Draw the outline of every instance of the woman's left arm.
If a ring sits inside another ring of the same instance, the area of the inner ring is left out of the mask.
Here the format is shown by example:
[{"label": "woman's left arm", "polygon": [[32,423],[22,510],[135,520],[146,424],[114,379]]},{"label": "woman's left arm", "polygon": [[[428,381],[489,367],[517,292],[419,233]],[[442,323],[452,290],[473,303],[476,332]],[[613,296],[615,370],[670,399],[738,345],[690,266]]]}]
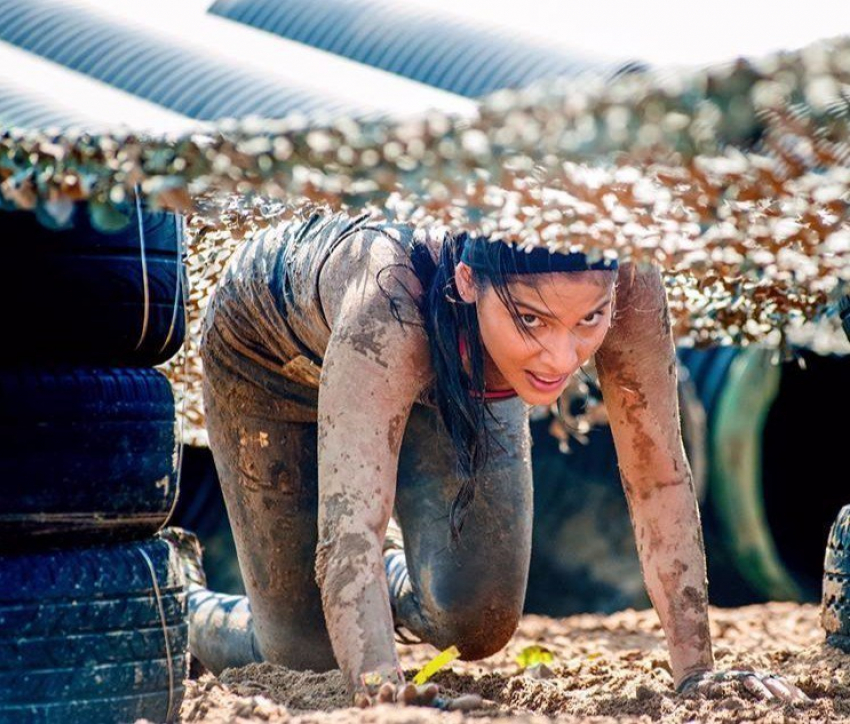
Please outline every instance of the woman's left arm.
[{"label": "woman's left arm", "polygon": [[684,450],[679,421],[676,362],[666,294],[658,267],[641,268],[629,262],[620,267],[614,322],[596,356],[597,368],[614,438],[623,487],[626,494],[647,591],[667,636],[673,677],[676,686],[695,672],[712,670],[714,665],[708,618],[707,584],[704,544],[692,473]]},{"label": "woman's left arm", "polygon": [[804,692],[781,677],[765,672],[739,671],[715,671],[709,628],[705,553],[700,519],[692,475],[682,441],[678,406],[676,361],[665,288],[658,267],[639,268],[630,263],[622,265],[618,278],[615,320],[596,356],[597,367],[617,451],[622,483],[625,489],[647,591],[666,634],[675,688],[682,692],[709,693],[717,686],[735,681],[761,700],[809,701]]}]

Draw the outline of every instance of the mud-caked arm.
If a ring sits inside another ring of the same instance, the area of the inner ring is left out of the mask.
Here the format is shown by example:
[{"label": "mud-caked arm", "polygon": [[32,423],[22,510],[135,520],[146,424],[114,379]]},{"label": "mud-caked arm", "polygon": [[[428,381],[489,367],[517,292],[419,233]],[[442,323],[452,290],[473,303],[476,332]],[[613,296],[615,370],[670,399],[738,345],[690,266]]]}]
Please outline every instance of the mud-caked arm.
[{"label": "mud-caked arm", "polygon": [[386,297],[373,284],[375,271],[395,261],[391,252],[383,254],[376,248],[372,262],[364,271],[350,270],[347,277],[337,280],[349,290],[330,306],[333,313],[333,331],[325,354],[319,392],[318,415],[319,532],[316,556],[316,579],[321,592],[324,613],[335,656],[353,692],[363,691],[363,675],[376,673],[385,681],[401,683],[403,679],[395,650],[393,622],[382,558],[382,544],[394,501],[400,445],[412,405],[426,384],[429,369],[427,342],[423,329],[409,324],[403,326],[391,315]]},{"label": "mud-caked arm", "polygon": [[692,672],[714,668],[709,629],[705,553],[698,507],[691,470],[684,449],[679,419],[676,361],[665,288],[658,267],[626,263],[620,268],[614,322],[595,359],[613,434],[623,487],[627,498],[646,587],[666,634],[675,685]]}]

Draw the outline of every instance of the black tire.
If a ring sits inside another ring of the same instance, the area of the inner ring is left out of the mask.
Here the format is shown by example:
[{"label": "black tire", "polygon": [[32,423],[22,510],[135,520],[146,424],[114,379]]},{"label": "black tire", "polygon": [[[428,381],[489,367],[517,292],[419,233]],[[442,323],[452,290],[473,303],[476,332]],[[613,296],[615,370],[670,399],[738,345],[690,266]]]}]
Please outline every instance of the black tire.
[{"label": "black tire", "polygon": [[850,505],[846,505],[840,510],[836,519],[831,527],[828,539],[824,566],[826,572],[850,576]]},{"label": "black tire", "polygon": [[822,606],[821,611],[821,620],[823,627],[828,634],[834,634],[846,636],[850,636],[850,576],[841,576],[834,574],[826,573],[824,577]]},{"label": "black tire", "polygon": [[729,368],[740,352],[740,348],[731,346],[701,349],[687,348],[677,348],[677,356],[688,371],[689,377],[693,384],[702,403],[707,417],[710,421],[723,388]]},{"label": "black tire", "polygon": [[827,635],[827,644],[836,648],[850,655],[850,636],[845,636],[834,634]]},{"label": "black tire", "polygon": [[132,662],[100,664],[87,667],[76,667],[72,666],[31,670],[0,671],[0,702],[11,704],[24,700],[27,705],[40,703],[47,704],[69,700],[82,696],[95,699],[104,696],[103,682],[108,680],[109,686],[119,691],[134,690],[138,695],[169,690],[169,660],[164,658]]},{"label": "black tire", "polygon": [[182,699],[182,683],[187,671],[187,631],[185,594],[178,558],[168,543],[158,538],[135,543],[0,558],[0,713],[0,723],[133,722],[140,717],[159,722],[175,719]]},{"label": "black tire", "polygon": [[[821,622],[828,636],[828,642],[850,653],[850,597],[850,504],[842,508],[830,531],[825,557],[821,614]],[[842,636],[846,641],[841,641]]]},{"label": "black tire", "polygon": [[531,422],[535,517],[529,579],[525,603],[526,612],[554,616],[561,616],[589,612],[611,613],[628,607],[641,608],[648,604],[638,561],[625,497],[621,486],[610,428],[603,425],[590,431],[587,445],[573,444],[568,454],[560,452],[557,442],[549,432],[549,420]]},{"label": "black tire", "polygon": [[[167,721],[177,721],[173,717],[168,720],[158,718],[150,712],[164,711],[163,698],[168,692],[157,692],[128,697],[110,697],[83,701],[63,702],[46,705],[18,706],[0,707],[0,724],[132,724],[140,719],[156,722]],[[172,691],[173,701],[182,702],[184,691],[183,686]]]},{"label": "black tire", "polygon": [[76,205],[71,227],[57,230],[44,226],[34,212],[0,212],[0,239],[6,242],[6,268],[16,272],[5,276],[0,289],[0,310],[7,341],[12,345],[14,361],[34,364],[55,362],[112,366],[151,366],[165,362],[179,350],[185,337],[185,314],[183,299],[186,277],[179,251],[178,222],[172,213],[142,213],[145,248],[143,264],[137,215],[131,216],[130,224],[119,232],[103,233],[92,226],[85,205]]},{"label": "black tire", "polygon": [[[164,629],[160,626],[146,629],[132,629],[124,627],[114,631],[72,635],[64,632],[56,637],[32,639],[16,639],[11,643],[7,642],[7,647],[0,665],[0,671],[34,668],[38,669],[49,668],[53,669],[68,666],[79,668],[96,666],[102,664],[120,664],[147,660],[164,656]],[[165,628],[171,647],[180,650],[185,649],[187,644],[187,632],[184,624]]]},{"label": "black tire", "polygon": [[0,552],[15,553],[58,545],[78,545],[149,537],[164,525],[176,497],[176,454],[174,401],[170,384],[164,375],[153,369],[56,368],[51,370],[39,369],[0,370],[0,478],[4,500],[0,513]]}]

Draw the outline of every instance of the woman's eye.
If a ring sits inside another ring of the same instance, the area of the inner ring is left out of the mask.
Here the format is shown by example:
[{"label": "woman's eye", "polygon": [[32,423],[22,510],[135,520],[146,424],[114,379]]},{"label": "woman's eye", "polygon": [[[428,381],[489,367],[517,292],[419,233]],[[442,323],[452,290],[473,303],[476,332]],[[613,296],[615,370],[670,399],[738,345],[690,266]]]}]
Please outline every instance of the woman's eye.
[{"label": "woman's eye", "polygon": [[585,317],[580,323],[583,326],[596,326],[601,320],[604,315],[604,310],[599,310]]},{"label": "woman's eye", "polygon": [[532,328],[539,327],[542,323],[540,319],[537,315],[531,314],[521,314],[520,319],[525,327]]}]

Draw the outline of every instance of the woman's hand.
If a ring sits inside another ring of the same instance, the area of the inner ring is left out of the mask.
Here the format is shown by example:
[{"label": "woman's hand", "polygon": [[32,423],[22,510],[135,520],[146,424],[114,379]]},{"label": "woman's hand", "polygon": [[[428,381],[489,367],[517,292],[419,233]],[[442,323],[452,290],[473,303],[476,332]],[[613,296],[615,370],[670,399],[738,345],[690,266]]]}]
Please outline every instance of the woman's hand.
[{"label": "woman's hand", "polygon": [[410,683],[396,684],[388,680],[379,685],[365,686],[362,690],[355,693],[354,700],[355,707],[365,708],[382,703],[397,703],[405,705],[431,706],[437,697],[438,687],[434,684],[428,684],[420,686]]},{"label": "woman's hand", "polygon": [[361,677],[362,687],[354,694],[354,705],[361,708],[367,708],[374,705],[385,703],[413,706],[423,706],[449,710],[469,711],[482,707],[483,699],[477,695],[464,695],[452,698],[438,696],[440,688],[435,684],[416,685],[412,683],[396,683],[379,676],[373,677],[365,675]]},{"label": "woman's hand", "polygon": [[760,671],[729,670],[725,671],[700,671],[690,674],[681,681],[677,688],[677,692],[684,694],[695,692],[707,696],[721,685],[731,682],[739,682],[744,689],[763,701],[803,702],[812,701],[803,691],[780,676]]}]

